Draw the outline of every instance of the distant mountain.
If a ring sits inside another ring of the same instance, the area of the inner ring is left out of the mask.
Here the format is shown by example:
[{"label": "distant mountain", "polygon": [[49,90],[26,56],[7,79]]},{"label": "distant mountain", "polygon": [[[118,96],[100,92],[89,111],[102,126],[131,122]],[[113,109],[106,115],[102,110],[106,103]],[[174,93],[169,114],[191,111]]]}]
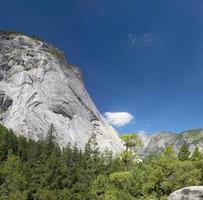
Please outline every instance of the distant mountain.
[{"label": "distant mountain", "polygon": [[201,129],[193,129],[185,131],[181,133],[167,132],[160,132],[150,135],[144,134],[140,134],[140,137],[143,145],[140,151],[142,155],[147,155],[151,153],[155,153],[163,151],[164,148],[168,146],[172,146],[176,152],[178,152],[180,148],[184,143],[188,144],[191,151],[193,151],[196,146],[198,146],[201,151],[203,151],[203,129],[199,128]]}]

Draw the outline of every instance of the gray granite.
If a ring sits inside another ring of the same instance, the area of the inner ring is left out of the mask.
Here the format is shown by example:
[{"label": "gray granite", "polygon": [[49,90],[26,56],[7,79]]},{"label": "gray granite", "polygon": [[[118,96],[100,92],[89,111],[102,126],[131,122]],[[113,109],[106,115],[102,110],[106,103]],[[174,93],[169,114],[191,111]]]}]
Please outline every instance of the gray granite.
[{"label": "gray granite", "polygon": [[78,67],[72,66],[66,63],[66,60],[62,52],[51,45],[38,40],[33,39],[27,36],[19,34],[14,34],[0,33],[0,122],[7,127],[12,129],[17,133],[25,135],[27,137],[37,140],[45,137],[50,125],[53,124],[58,141],[61,146],[67,145],[68,143],[77,144],[79,148],[83,148],[93,132],[96,134],[99,146],[103,151],[106,147],[110,149],[115,153],[123,150],[123,145],[115,129],[110,126],[96,108],[84,86],[82,75]]},{"label": "gray granite", "polygon": [[203,186],[193,186],[184,188],[181,189],[176,191],[169,196],[168,200],[203,200]]}]

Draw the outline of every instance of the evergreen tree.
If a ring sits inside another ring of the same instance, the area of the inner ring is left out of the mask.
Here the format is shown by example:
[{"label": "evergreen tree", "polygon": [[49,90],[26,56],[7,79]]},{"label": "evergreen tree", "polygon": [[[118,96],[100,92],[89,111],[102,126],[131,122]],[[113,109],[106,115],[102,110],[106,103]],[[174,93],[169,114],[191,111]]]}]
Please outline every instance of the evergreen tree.
[{"label": "evergreen tree", "polygon": [[190,159],[190,160],[194,161],[198,161],[202,159],[202,157],[203,159],[202,154],[197,146],[196,146],[194,150]]},{"label": "evergreen tree", "polygon": [[58,200],[56,192],[51,190],[45,189],[39,189],[33,196],[33,200]]},{"label": "evergreen tree", "polygon": [[16,156],[18,152],[18,144],[16,135],[14,134],[12,130],[9,130],[4,127],[1,124],[0,126],[0,161],[2,161],[6,159],[8,154],[9,150],[13,150],[12,151]]},{"label": "evergreen tree", "polygon": [[45,175],[48,171],[46,164],[46,159],[48,158],[44,155],[46,154],[41,154],[38,159],[32,161],[28,160],[28,161],[26,164],[26,176],[29,177],[28,182],[28,189],[31,197],[33,197],[38,191],[38,190],[42,189],[46,186],[47,186],[46,176]]},{"label": "evergreen tree", "polygon": [[27,139],[23,136],[19,135],[17,140],[18,142],[18,154],[23,161],[26,161],[28,157],[28,152],[29,146],[28,148],[28,143]]},{"label": "evergreen tree", "polygon": [[161,155],[163,159],[170,160],[176,160],[177,158],[177,156],[172,146],[167,146],[164,150],[162,154]]},{"label": "evergreen tree", "polygon": [[92,199],[97,200],[103,200],[105,196],[105,194],[110,185],[110,180],[108,176],[104,175],[99,175],[93,183],[91,187],[91,195]]},{"label": "evergreen tree", "polygon": [[46,147],[45,152],[46,150],[47,155],[49,155],[53,152],[59,153],[60,155],[60,148],[58,144],[57,137],[55,134],[56,134],[56,132],[55,128],[53,124],[51,124],[46,136],[45,141]]},{"label": "evergreen tree", "polygon": [[178,157],[180,161],[184,161],[189,159],[190,154],[189,145],[186,143],[184,143],[181,147],[179,151]]},{"label": "evergreen tree", "polygon": [[[184,187],[192,185],[200,185],[203,181],[202,170],[203,160],[202,155],[197,146],[189,160],[189,148],[182,147],[178,157],[171,146],[166,147],[162,153],[148,156],[144,159],[143,163],[137,165],[133,165],[134,153],[131,158],[129,155],[134,152],[134,147],[137,147],[136,136],[125,136],[124,140],[127,154],[122,161],[119,156],[114,155],[107,148],[102,154],[99,150],[95,134],[92,135],[83,151],[74,146],[69,145],[61,150],[55,138],[53,127],[44,140],[35,141],[30,139],[28,140],[21,136],[15,136],[12,131],[0,126],[0,200],[65,200],[136,200],[155,199],[166,200],[168,195],[175,190]],[[126,172],[123,163],[124,159],[127,159],[127,167]]]},{"label": "evergreen tree", "polygon": [[46,168],[47,170],[45,174],[44,174],[46,182],[46,186],[45,187],[50,189],[51,190],[55,190],[62,189],[63,187],[62,185],[63,171],[62,172],[63,169],[60,157],[58,157],[58,155],[53,152],[47,159],[46,162]]},{"label": "evergreen tree", "polygon": [[19,157],[14,155],[13,154],[11,150],[6,161],[1,165],[0,172],[0,195],[1,199],[9,199],[7,200],[13,199],[26,200],[27,198],[27,189],[26,191],[27,186],[27,182],[24,171],[24,166]]},{"label": "evergreen tree", "polygon": [[100,170],[102,171],[107,175],[108,175],[116,171],[122,171],[123,167],[122,168],[122,164],[120,160],[120,157],[118,156],[113,155],[113,152],[110,150],[106,148],[104,151],[104,153],[103,151],[101,155],[101,159],[103,162],[103,169]]},{"label": "evergreen tree", "polygon": [[133,160],[135,157],[135,153],[136,147],[142,146],[141,145],[141,141],[138,135],[133,133],[131,134],[126,134],[121,136],[121,140],[122,139],[124,143],[125,149],[121,154],[121,157],[124,164],[125,171],[128,171],[129,169],[130,164]]},{"label": "evergreen tree", "polygon": [[[78,178],[80,182],[79,184],[80,190],[83,195],[82,195],[84,200],[89,199],[91,195],[90,192],[90,187],[92,180],[93,180],[98,176],[102,169],[103,165],[102,157],[100,156],[101,154],[99,150],[96,138],[96,134],[93,133],[89,140],[88,141],[85,147],[84,153],[81,156],[81,164],[77,169]],[[74,188],[77,187],[78,189],[78,184],[79,183],[75,184]],[[76,197],[74,198],[78,198],[80,197]]]}]

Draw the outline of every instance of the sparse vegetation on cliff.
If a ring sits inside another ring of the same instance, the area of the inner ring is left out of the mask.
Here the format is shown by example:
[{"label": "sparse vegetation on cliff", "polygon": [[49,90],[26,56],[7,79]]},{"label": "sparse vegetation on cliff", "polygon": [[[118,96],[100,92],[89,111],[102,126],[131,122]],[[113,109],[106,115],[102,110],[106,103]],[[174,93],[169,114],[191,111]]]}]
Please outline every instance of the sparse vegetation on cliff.
[{"label": "sparse vegetation on cliff", "polygon": [[29,37],[35,40],[41,41],[44,42],[42,41],[44,40],[35,34],[27,35],[29,34],[22,33],[12,30],[0,30],[0,35],[9,36],[13,36],[24,35]]},{"label": "sparse vegetation on cliff", "polygon": [[47,51],[48,52],[53,55],[60,59],[63,59],[61,60],[65,61],[65,56],[64,52],[57,48],[56,48],[52,45],[44,42],[44,40],[40,37],[35,34],[30,34],[32,35],[28,34],[22,33],[12,30],[8,30],[6,31],[4,30],[0,30],[0,35],[4,35],[2,36],[6,39],[10,39],[10,37],[15,36],[23,36],[23,35],[31,38],[37,41],[43,42],[43,49],[44,47]]}]

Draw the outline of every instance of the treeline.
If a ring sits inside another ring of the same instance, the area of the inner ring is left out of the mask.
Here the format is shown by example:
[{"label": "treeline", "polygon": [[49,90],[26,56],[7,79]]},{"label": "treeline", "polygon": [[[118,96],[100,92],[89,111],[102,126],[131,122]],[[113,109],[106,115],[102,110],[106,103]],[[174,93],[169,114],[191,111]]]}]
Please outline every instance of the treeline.
[{"label": "treeline", "polygon": [[0,125],[0,200],[139,200],[153,200],[164,200],[172,191],[186,186],[203,184],[203,161],[202,156],[197,147],[191,158],[189,157],[187,145],[183,147],[178,156],[176,155],[171,147],[167,147],[162,154],[155,155],[151,155],[142,162],[138,164],[135,159],[132,159],[132,154],[127,151],[115,157],[112,152],[107,150],[102,153],[99,151],[94,133],[83,151],[79,150],[76,146],[69,145],[61,150],[54,136],[52,126],[44,140],[36,141],[21,136],[17,136],[11,131]]}]

